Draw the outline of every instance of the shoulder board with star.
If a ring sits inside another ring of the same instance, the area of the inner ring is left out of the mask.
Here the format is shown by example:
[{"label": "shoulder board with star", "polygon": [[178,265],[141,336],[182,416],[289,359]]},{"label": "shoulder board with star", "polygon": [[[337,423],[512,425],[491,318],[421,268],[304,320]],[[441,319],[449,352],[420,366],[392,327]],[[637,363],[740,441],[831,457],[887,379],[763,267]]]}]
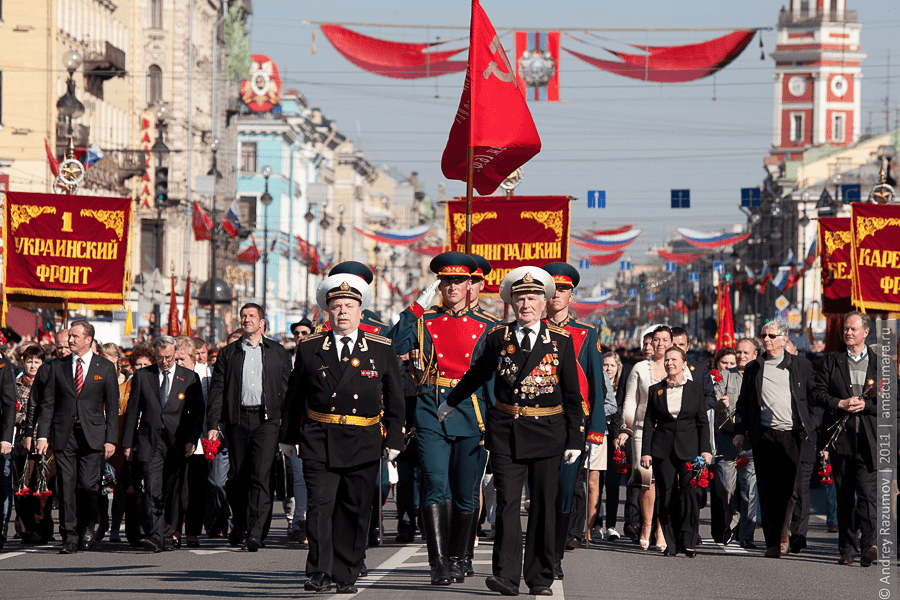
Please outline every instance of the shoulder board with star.
[{"label": "shoulder board with star", "polygon": [[548,322],[547,326],[549,331],[561,335],[565,337],[570,337],[570,333],[564,329]]},{"label": "shoulder board with star", "polygon": [[593,328],[593,326],[587,323],[577,319],[573,319],[574,324],[575,324],[582,328],[589,329]]},{"label": "shoulder board with star", "polygon": [[477,307],[472,310],[473,314],[479,317],[484,319],[492,324],[501,322],[500,319],[492,314],[486,311],[480,307]]},{"label": "shoulder board with star", "polygon": [[488,333],[490,334],[495,332],[506,328],[509,324],[507,323],[502,323],[495,326],[491,329],[490,329]]},{"label": "shoulder board with star", "polygon": [[376,334],[368,332],[364,332],[366,339],[387,345],[390,345],[392,342],[389,338]]},{"label": "shoulder board with star", "polygon": [[330,332],[327,330],[320,330],[311,334],[300,340],[301,344],[315,340],[321,339]]}]

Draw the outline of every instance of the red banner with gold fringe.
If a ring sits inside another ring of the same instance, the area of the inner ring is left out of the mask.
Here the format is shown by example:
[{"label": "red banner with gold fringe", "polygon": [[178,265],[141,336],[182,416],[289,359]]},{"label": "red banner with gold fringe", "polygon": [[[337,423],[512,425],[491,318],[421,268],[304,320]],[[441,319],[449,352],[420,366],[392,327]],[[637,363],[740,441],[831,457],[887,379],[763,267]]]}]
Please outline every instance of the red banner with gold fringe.
[{"label": "red banner with gold fringe", "polygon": [[821,250],[822,312],[827,315],[841,315],[853,309],[850,301],[852,272],[851,259],[851,243],[850,218],[822,217],[818,219],[818,246]]},{"label": "red banner with gold fringe", "polygon": [[123,305],[126,286],[126,266],[132,219],[132,201],[127,198],[119,198],[29,193],[9,191],[5,211],[4,246],[7,253],[5,264],[5,295],[8,302],[38,306],[73,305],[109,310]]},{"label": "red banner with gold fringe", "polygon": [[[498,293],[500,282],[509,271],[517,267],[527,265],[541,266],[551,262],[568,262],[569,256],[568,244],[570,228],[569,206],[570,196],[516,196],[510,199],[499,197],[473,197],[472,220],[472,252],[481,255],[491,263],[492,270],[485,278],[485,293]],[[447,202],[447,219],[449,250],[465,252],[465,199]]]},{"label": "red banner with gold fringe", "polygon": [[900,206],[853,203],[851,215],[852,274],[853,280],[851,300],[854,306],[862,310],[891,311],[900,311]]}]

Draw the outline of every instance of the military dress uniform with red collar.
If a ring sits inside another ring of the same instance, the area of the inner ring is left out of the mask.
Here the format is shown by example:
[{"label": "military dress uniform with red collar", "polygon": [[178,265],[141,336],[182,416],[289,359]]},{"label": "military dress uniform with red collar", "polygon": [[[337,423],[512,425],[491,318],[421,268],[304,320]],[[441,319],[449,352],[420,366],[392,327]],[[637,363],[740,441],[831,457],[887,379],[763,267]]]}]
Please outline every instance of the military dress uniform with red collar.
[{"label": "military dress uniform with red collar", "polygon": [[[579,387],[586,426],[582,431],[585,439],[592,444],[602,444],[606,433],[607,410],[612,414],[616,412],[617,406],[611,383],[602,368],[602,360],[596,328],[568,315],[561,323],[553,323],[570,333],[577,359]],[[561,564],[570,530],[583,531],[584,519],[584,462],[590,459],[586,451],[578,461],[570,465],[563,460],[560,468],[559,487],[556,506],[557,512],[556,562],[554,568],[554,578],[563,579]],[[552,277],[557,287],[574,289],[580,282],[580,275],[576,269],[567,263],[556,262],[542,266]],[[579,527],[571,526],[574,520]],[[575,504],[578,511],[572,509]]]},{"label": "military dress uniform with red collar", "polygon": [[[402,355],[413,350],[419,351],[414,373],[419,387],[414,423],[423,476],[423,507],[433,584],[444,585],[447,578],[461,582],[461,570],[476,512],[479,489],[487,458],[482,442],[486,404],[484,388],[473,391],[458,408],[456,417],[443,423],[438,421],[437,410],[474,361],[493,322],[482,315],[467,308],[455,311],[437,305],[425,310],[417,301],[404,311],[391,333],[397,352]],[[477,265],[471,257],[455,251],[434,257],[430,269],[442,279],[469,278]],[[447,563],[450,557],[457,559],[452,566]]]}]

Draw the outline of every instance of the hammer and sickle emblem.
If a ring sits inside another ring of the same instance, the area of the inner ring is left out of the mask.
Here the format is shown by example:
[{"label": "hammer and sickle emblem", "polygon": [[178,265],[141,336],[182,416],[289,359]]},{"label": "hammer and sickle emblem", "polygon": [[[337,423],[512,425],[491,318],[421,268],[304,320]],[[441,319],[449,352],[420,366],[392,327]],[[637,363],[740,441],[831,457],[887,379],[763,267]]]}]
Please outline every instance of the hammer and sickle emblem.
[{"label": "hammer and sickle emblem", "polygon": [[506,69],[505,72],[499,69],[497,62],[491,61],[483,73],[484,78],[487,79],[493,75],[504,82],[513,82],[515,77],[507,57],[503,51],[498,36],[495,35],[490,45],[490,50],[494,56],[500,50],[500,56]]}]

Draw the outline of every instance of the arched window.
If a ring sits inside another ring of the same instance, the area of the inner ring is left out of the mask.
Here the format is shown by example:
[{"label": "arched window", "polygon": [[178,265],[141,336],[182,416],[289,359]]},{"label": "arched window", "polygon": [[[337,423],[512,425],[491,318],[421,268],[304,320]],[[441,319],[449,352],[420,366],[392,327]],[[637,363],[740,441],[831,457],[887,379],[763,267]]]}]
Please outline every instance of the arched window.
[{"label": "arched window", "polygon": [[156,65],[152,65],[148,68],[147,75],[147,105],[154,105],[162,100],[162,71],[160,67]]},{"label": "arched window", "polygon": [[155,29],[162,29],[163,23],[162,15],[163,11],[162,0],[150,0],[149,5],[149,27]]}]

